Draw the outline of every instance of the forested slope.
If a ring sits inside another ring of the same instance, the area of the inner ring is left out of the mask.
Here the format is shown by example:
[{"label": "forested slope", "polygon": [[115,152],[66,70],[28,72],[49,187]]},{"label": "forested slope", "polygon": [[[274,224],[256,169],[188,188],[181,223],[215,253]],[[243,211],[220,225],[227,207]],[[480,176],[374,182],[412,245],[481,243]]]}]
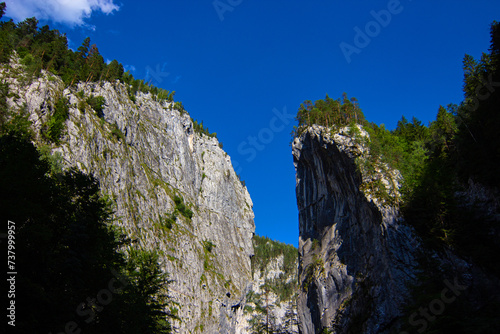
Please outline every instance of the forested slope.
[{"label": "forested slope", "polygon": [[[135,79],[116,61],[105,63],[96,46],[86,39],[76,52],[69,49],[64,35],[47,27],[39,27],[35,18],[15,24],[11,21],[0,22],[0,133],[2,157],[0,156],[2,232],[6,233],[8,220],[16,223],[18,263],[17,329],[30,333],[77,331],[100,333],[226,332],[233,333],[245,330],[243,309],[252,280],[250,257],[253,253],[252,237],[254,230],[252,203],[247,190],[234,171],[230,158],[214,134],[192,119],[179,102],[172,101],[174,94]],[[127,286],[122,289],[118,282],[122,277]]]}]

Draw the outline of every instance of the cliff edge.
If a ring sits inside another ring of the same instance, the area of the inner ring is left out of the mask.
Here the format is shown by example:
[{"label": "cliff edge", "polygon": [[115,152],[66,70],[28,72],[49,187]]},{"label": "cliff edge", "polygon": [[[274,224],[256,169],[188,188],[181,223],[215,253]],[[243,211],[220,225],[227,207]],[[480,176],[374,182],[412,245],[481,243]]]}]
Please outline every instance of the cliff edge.
[{"label": "cliff edge", "polygon": [[[344,128],[334,133],[326,127],[312,125],[293,141],[293,155],[296,172],[296,191],[299,214],[299,282],[301,289],[298,308],[302,333],[318,333],[325,329],[334,330],[338,333],[356,332],[361,333],[378,333],[389,327],[394,320],[401,315],[400,308],[410,296],[407,284],[416,280],[416,253],[420,243],[409,227],[399,224],[399,215],[397,205],[388,205],[377,199],[368,191],[362,191],[363,185],[374,181],[362,176],[355,159],[369,153],[365,147],[348,134],[349,128]],[[375,173],[371,178],[378,178],[388,192],[397,191],[397,173],[384,175]],[[367,136],[360,127],[361,135]]]},{"label": "cliff edge", "polygon": [[[301,333],[420,333],[432,327],[460,329],[461,324],[485,334],[498,324],[492,314],[500,301],[498,278],[479,264],[450,247],[437,247],[423,241],[414,228],[404,221],[399,209],[401,198],[399,192],[401,175],[378,159],[372,159],[370,164],[366,163],[370,157],[369,136],[360,125],[335,129],[314,125],[305,128],[294,140],[292,145],[296,177],[296,191],[299,214],[299,282],[300,288],[298,304],[299,328]],[[456,192],[456,199],[465,205],[475,200],[478,212],[488,213],[497,207],[485,204],[496,201],[491,194],[482,198],[483,192],[469,185],[469,192]],[[488,324],[479,329],[481,321]]]},{"label": "cliff edge", "polygon": [[[1,69],[0,76],[2,81],[8,84],[8,116],[25,115],[30,122],[36,145],[50,151],[63,168],[73,167],[95,176],[100,181],[101,193],[114,201],[114,224],[124,230],[135,243],[135,247],[156,251],[160,255],[162,268],[172,281],[168,292],[173,302],[170,312],[180,319],[173,324],[179,332],[238,333],[242,330],[243,309],[247,292],[251,287],[252,275],[250,258],[253,254],[252,237],[255,229],[251,198],[234,171],[230,157],[221,148],[217,139],[197,131],[188,113],[175,107],[174,103],[160,100],[150,93],[139,92],[132,97],[126,84],[119,81],[88,82],[67,87],[59,77],[43,70],[39,78],[30,77],[15,57]],[[66,119],[61,123],[57,118],[58,108],[66,111]],[[54,136],[57,121],[60,126],[60,136]],[[103,102],[96,106],[94,100]]]}]

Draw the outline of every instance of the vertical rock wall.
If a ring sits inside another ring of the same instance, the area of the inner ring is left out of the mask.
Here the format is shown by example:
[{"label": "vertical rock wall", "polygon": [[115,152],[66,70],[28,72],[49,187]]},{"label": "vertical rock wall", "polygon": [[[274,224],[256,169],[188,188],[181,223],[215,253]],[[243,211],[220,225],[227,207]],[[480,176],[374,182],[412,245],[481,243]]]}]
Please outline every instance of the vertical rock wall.
[{"label": "vertical rock wall", "polygon": [[[124,84],[117,82],[80,84],[68,89],[59,78],[46,73],[39,79],[31,80],[24,75],[22,66],[14,62],[1,70],[2,79],[9,83],[9,91],[16,93],[7,99],[12,113],[28,113],[38,145],[48,145],[40,134],[52,115],[55,102],[62,97],[69,100],[69,118],[65,123],[65,130],[59,145],[50,144],[49,148],[61,157],[64,167],[75,167],[96,176],[101,185],[102,193],[111,197],[115,203],[115,224],[121,227],[138,243],[134,246],[154,250],[161,254],[162,266],[174,282],[168,288],[174,302],[172,309],[181,319],[173,324],[180,333],[244,333],[241,323],[246,295],[252,280],[250,257],[253,253],[252,238],[254,231],[252,204],[248,191],[240,182],[233,169],[230,158],[219,146],[217,139],[195,132],[189,114],[174,109],[172,103],[158,102],[149,94],[138,93],[133,103]],[[106,100],[102,118],[87,104],[86,99],[91,96],[102,96]],[[178,213],[173,224],[167,220],[176,209],[175,197],[180,198],[186,207],[193,212],[192,218]]]},{"label": "vertical rock wall", "polygon": [[[383,333],[400,314],[400,308],[410,295],[406,284],[415,280],[416,268],[415,251],[420,245],[410,228],[398,223],[398,209],[384,203],[368,193],[360,190],[363,182],[370,182],[356,167],[355,160],[369,154],[368,149],[349,135],[347,127],[332,134],[329,129],[317,125],[305,130],[293,143],[293,154],[296,171],[296,191],[299,214],[299,283],[301,287],[298,309],[302,333],[319,333],[326,328],[336,333]],[[389,192],[397,191],[397,174],[377,175]],[[368,135],[360,129],[363,136]]]}]

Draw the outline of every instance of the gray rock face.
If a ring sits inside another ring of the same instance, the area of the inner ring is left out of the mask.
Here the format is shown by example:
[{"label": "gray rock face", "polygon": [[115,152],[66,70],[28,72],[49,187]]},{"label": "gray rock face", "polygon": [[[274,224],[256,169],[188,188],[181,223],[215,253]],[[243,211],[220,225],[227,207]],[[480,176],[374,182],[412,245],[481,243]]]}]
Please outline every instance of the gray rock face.
[{"label": "gray rock face", "polygon": [[[129,98],[126,85],[116,82],[79,84],[77,88],[67,88],[59,78],[46,74],[33,81],[25,80],[20,64],[12,63],[10,67],[2,69],[0,75],[9,82],[11,92],[17,92],[8,101],[12,112],[27,111],[39,144],[44,143],[41,133],[51,116],[53,107],[58,98],[67,98],[70,104],[69,115],[60,145],[51,145],[52,152],[60,152],[65,167],[73,166],[97,177],[101,185],[102,193],[113,198],[116,203],[114,223],[122,228],[137,242],[136,246],[158,251],[163,259],[162,266],[173,281],[169,288],[169,295],[174,299],[174,310],[181,320],[173,324],[182,333],[244,333],[242,322],[246,293],[250,289],[252,277],[250,257],[253,253],[252,238],[254,227],[251,198],[233,170],[230,157],[220,148],[217,139],[195,132],[189,115],[173,109],[173,104],[166,102],[158,102],[149,94],[137,93],[135,103]],[[166,220],[176,209],[175,196],[183,199],[184,204],[194,213],[192,218],[179,214],[170,228]],[[85,101],[91,95],[104,97],[106,102],[101,119]]]},{"label": "gray rock face", "polygon": [[296,191],[299,214],[299,283],[301,287],[298,309],[301,333],[318,333],[327,328],[336,333],[384,333],[401,313],[400,308],[409,298],[407,283],[415,283],[417,267],[416,252],[421,245],[410,228],[399,223],[398,207],[386,204],[368,191],[369,187],[362,187],[373,178],[379,178],[389,194],[397,194],[398,177],[396,172],[378,173],[369,177],[361,173],[355,163],[356,159],[363,159],[369,153],[368,149],[348,135],[348,128],[342,129],[333,134],[326,127],[312,126],[293,142],[293,155],[296,172]]},{"label": "gray rock face", "polygon": [[[252,290],[247,299],[247,309],[246,316],[248,333],[258,333],[268,329],[270,333],[293,334],[298,333],[297,296],[297,269],[291,273],[287,273],[284,267],[284,256],[280,255],[276,257],[271,258],[263,270],[259,268],[254,268],[253,273],[253,285]],[[276,292],[278,286],[285,287],[291,290],[291,296],[283,299]],[[298,264],[296,260],[293,267],[297,268]]]}]

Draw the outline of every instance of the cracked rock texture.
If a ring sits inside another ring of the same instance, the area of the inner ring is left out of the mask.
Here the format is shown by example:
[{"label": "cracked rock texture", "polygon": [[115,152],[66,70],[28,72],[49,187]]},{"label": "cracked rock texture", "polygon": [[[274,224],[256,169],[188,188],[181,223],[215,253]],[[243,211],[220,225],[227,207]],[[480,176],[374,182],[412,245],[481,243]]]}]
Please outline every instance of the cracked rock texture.
[{"label": "cracked rock texture", "polygon": [[[270,333],[293,334],[298,333],[297,296],[297,272],[296,268],[292,273],[287,273],[284,267],[284,256],[280,255],[270,259],[262,270],[259,268],[254,268],[253,273],[253,287],[247,299],[247,310],[245,313],[248,324],[247,328],[249,333],[254,333],[265,328],[269,329]],[[282,299],[272,287],[283,287],[285,286],[292,291],[290,297]],[[298,264],[295,260],[294,267],[297,268]]]},{"label": "cracked rock texture", "polygon": [[[398,211],[400,174],[385,165],[378,165],[370,172],[364,169],[363,160],[369,158],[370,152],[365,140],[368,135],[359,124],[357,131],[351,131],[348,127],[335,130],[315,125],[306,129],[295,139],[292,146],[296,177],[296,191],[299,214],[299,283],[300,287],[298,303],[299,329],[301,333],[321,333],[325,331],[333,333],[399,333],[401,326],[409,320],[404,307],[412,307],[417,311],[421,305],[414,302],[415,295],[409,291],[423,283],[418,277],[434,277],[443,282],[443,288],[460,285],[466,291],[461,298],[475,311],[481,311],[490,301],[500,301],[498,278],[484,271],[478,266],[458,256],[451,248],[432,249],[425,245],[410,226],[405,225]],[[483,219],[499,220],[498,197],[492,190],[470,181],[464,190],[455,194],[457,200],[464,206],[474,206]],[[415,319],[409,323],[421,331]]]},{"label": "cracked rock texture", "polygon": [[[357,170],[355,159],[367,154],[368,149],[347,134],[347,127],[332,134],[330,129],[315,125],[306,129],[292,144],[296,174],[296,191],[299,214],[299,283],[301,287],[298,304],[301,333],[319,333],[326,328],[336,333],[383,333],[401,313],[400,308],[409,298],[408,283],[415,282],[417,270],[416,250],[420,247],[420,243],[410,228],[399,223],[398,207],[388,205],[361,190],[363,182],[370,181]],[[388,193],[397,192],[397,173],[374,176],[380,178]],[[362,135],[367,135],[361,130]]]},{"label": "cracked rock texture", "polygon": [[[59,145],[49,144],[52,152],[60,155],[65,168],[73,166],[93,175],[100,181],[102,193],[115,199],[115,224],[121,227],[139,243],[135,246],[157,251],[161,256],[163,269],[170,274],[169,294],[175,303],[180,321],[175,321],[174,325],[179,333],[245,333],[243,310],[246,295],[251,286],[252,277],[250,257],[253,253],[252,238],[255,229],[251,198],[233,170],[230,157],[220,148],[217,139],[195,132],[189,114],[174,109],[171,102],[158,102],[149,94],[137,93],[135,103],[130,99],[125,85],[119,82],[88,83],[69,88],[58,78],[46,73],[40,78],[32,80],[26,78],[21,66],[15,62],[3,69],[0,74],[9,84],[9,91],[17,93],[7,99],[12,112],[28,112],[38,145],[47,144],[40,133],[49,120],[56,101],[63,97],[70,101],[69,116]],[[186,205],[194,213],[191,219],[180,214],[169,229],[166,219],[175,209],[175,196],[181,197]],[[101,119],[85,101],[91,95],[104,97],[106,102]]]}]

